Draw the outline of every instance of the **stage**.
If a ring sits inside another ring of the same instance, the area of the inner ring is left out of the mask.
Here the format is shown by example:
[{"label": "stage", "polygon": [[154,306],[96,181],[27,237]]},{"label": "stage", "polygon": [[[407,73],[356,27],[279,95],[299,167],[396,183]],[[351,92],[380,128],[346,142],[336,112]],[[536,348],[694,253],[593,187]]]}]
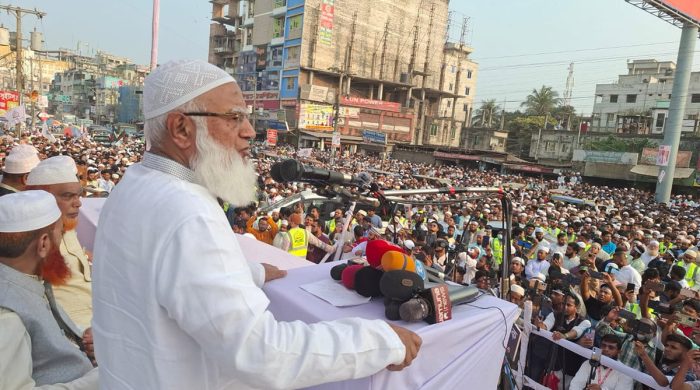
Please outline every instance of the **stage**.
[{"label": "stage", "polygon": [[[451,389],[467,387],[479,389],[496,389],[504,355],[507,338],[519,311],[515,305],[490,296],[483,296],[471,304],[453,307],[453,320],[431,326],[424,322],[408,323],[400,321],[394,323],[412,330],[421,336],[423,343],[418,356],[411,366],[399,372],[382,371],[370,377],[349,381],[330,383],[312,389],[345,389],[349,390],[368,389]],[[373,299],[368,303],[351,307],[337,308],[301,289],[300,285],[324,279],[330,279],[329,272],[334,263],[318,265],[289,255],[271,246],[246,237],[237,236],[242,249],[251,261],[270,263],[288,271],[288,276],[268,283],[263,288],[271,302],[269,309],[279,321],[294,321],[299,320],[309,323],[346,317],[359,317],[371,319],[384,319],[384,308],[381,297]],[[89,250],[93,249],[94,236],[99,220],[99,214],[105,199],[84,199],[77,231],[81,244]]]}]

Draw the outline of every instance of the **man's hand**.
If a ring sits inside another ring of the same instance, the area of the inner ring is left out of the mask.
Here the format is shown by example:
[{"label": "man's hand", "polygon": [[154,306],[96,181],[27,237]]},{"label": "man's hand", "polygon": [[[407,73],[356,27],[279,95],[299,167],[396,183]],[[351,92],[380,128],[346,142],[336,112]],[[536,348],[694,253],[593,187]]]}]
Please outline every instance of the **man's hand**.
[{"label": "man's hand", "polygon": [[287,271],[285,270],[281,270],[277,267],[266,263],[261,263],[265,271],[265,282],[281,278],[287,275]]},{"label": "man's hand", "polygon": [[91,328],[87,328],[84,332],[82,338],[83,336],[83,345],[84,351],[93,364],[96,364],[94,349],[94,341]]},{"label": "man's hand", "polygon": [[423,340],[415,333],[405,328],[389,324],[389,325],[397,334],[406,348],[406,354],[404,360],[401,364],[393,364],[388,366],[387,369],[391,371],[399,371],[410,365],[417,355]]},{"label": "man's hand", "polygon": [[634,344],[634,350],[638,356],[643,358],[644,356],[648,356],[646,352],[645,346],[639,341],[635,341]]},{"label": "man's hand", "polygon": [[618,317],[619,312],[620,308],[619,307],[615,307],[609,311],[605,318],[605,320],[609,323],[617,319]]},{"label": "man's hand", "polygon": [[601,389],[600,385],[596,384],[588,384],[590,385],[586,386],[585,390],[601,390]]}]

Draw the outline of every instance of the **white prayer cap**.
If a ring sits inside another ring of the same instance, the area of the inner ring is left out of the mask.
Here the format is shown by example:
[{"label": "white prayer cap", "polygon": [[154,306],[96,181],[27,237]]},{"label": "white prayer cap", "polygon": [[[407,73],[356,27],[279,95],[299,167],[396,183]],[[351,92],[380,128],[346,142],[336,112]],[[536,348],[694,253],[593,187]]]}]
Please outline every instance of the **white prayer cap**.
[{"label": "white prayer cap", "polygon": [[14,146],[8,155],[5,159],[5,164],[3,170],[5,173],[14,174],[25,174],[30,172],[40,161],[38,156],[38,152],[34,146],[23,144]]},{"label": "white prayer cap", "polygon": [[77,176],[77,168],[73,159],[68,156],[55,156],[42,161],[28,174],[27,185],[48,185],[68,183],[75,183],[79,182]]},{"label": "white prayer cap", "polygon": [[512,286],[511,284],[510,290],[511,292],[516,293],[522,296],[526,295],[525,294],[525,291],[523,287],[519,285],[515,284],[513,284]]},{"label": "white prayer cap", "polygon": [[11,194],[0,197],[0,233],[12,233],[29,232],[43,228],[50,225],[58,220],[61,216],[61,212],[53,195],[47,192],[38,190],[30,190]]},{"label": "white prayer cap", "polygon": [[171,111],[175,108],[215,88],[224,84],[236,81],[232,76],[216,66],[200,60],[181,60],[169,62],[158,67],[145,79],[143,98],[143,106],[144,116],[146,120],[162,115]]}]

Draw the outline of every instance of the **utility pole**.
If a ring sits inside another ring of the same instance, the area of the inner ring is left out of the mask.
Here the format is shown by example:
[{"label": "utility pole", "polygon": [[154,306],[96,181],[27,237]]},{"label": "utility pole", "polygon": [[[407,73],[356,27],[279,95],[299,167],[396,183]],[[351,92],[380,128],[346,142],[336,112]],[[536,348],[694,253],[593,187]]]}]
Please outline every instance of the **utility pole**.
[{"label": "utility pole", "polygon": [[382,51],[380,59],[380,63],[379,78],[380,80],[384,80],[384,73],[386,53],[388,35],[389,27],[389,18],[387,18],[387,19],[384,30],[382,40]]},{"label": "utility pole", "polygon": [[150,62],[150,71],[152,71],[156,68],[157,64],[158,44],[159,15],[159,0],[153,0],[152,30],[152,42]]},{"label": "utility pole", "polygon": [[[20,100],[19,104],[22,105],[23,95],[23,72],[22,68],[23,64],[22,51],[22,17],[26,14],[34,15],[40,19],[44,17],[46,13],[39,11],[35,8],[34,10],[10,6],[0,5],[0,10],[5,10],[9,13],[14,13],[16,18],[16,85]],[[17,124],[18,137],[21,137],[21,124]]]},{"label": "utility pole", "polygon": [[[336,92],[334,108],[333,129],[333,139],[340,136],[338,127],[339,123],[340,111],[340,101],[341,93],[343,86],[343,81],[347,71],[340,69],[331,69],[339,72],[339,81],[338,88]],[[330,162],[332,166],[335,161],[336,148],[333,145],[333,141],[331,141],[331,157]]]},{"label": "utility pole", "polygon": [[[428,134],[425,130],[425,116],[427,112],[426,97],[426,93],[428,69],[430,57],[431,39],[435,7],[434,3],[431,4],[429,23],[425,56],[425,57],[422,75],[421,94],[421,125],[422,137],[427,140],[426,134]],[[422,139],[419,139],[419,145],[423,145]]]}]

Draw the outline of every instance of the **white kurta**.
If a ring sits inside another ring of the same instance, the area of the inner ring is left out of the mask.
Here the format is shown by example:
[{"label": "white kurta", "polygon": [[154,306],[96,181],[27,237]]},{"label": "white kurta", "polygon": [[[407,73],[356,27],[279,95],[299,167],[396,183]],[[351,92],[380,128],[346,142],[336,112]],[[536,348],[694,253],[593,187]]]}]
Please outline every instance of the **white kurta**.
[{"label": "white kurta", "polygon": [[266,308],[270,302],[260,288],[264,274],[260,265],[249,266],[221,209],[214,198],[205,188],[146,166],[142,163],[132,166],[107,200],[102,211],[95,244],[95,259],[93,293],[94,308],[93,329],[102,389],[199,389],[296,388],[322,383],[368,376],[403,360],[406,348],[385,321],[355,318],[309,325],[301,322],[278,322]]}]

